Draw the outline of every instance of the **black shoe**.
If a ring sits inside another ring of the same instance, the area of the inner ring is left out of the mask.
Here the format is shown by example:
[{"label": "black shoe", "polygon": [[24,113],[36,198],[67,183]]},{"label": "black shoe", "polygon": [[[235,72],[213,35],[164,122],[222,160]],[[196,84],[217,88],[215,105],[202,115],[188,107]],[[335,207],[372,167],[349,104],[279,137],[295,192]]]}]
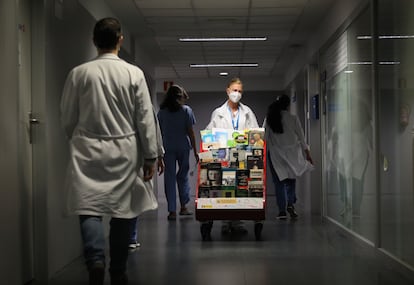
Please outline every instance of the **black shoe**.
[{"label": "black shoe", "polygon": [[202,223],[200,227],[201,234],[202,236],[202,240],[205,241],[210,241],[212,240],[211,235],[212,224],[211,226],[210,223]]},{"label": "black shoe", "polygon": [[243,226],[245,225],[239,224],[241,225],[232,226],[231,228],[231,232],[233,232],[239,234],[247,234],[248,232],[248,230]]},{"label": "black shoe", "polygon": [[105,266],[102,262],[96,262],[90,266],[88,270],[89,272],[89,285],[102,285],[104,284]]},{"label": "black shoe", "polygon": [[283,220],[287,219],[287,215],[286,212],[280,212],[278,216],[277,215],[277,219],[282,220]]},{"label": "black shoe", "polygon": [[226,235],[226,234],[230,234],[231,232],[231,228],[229,224],[227,223],[225,224],[223,224],[221,228],[221,234]]},{"label": "black shoe", "polygon": [[298,215],[295,211],[293,206],[288,206],[287,208],[287,212],[289,213],[291,218],[294,219],[295,219],[299,216]]},{"label": "black shoe", "polygon": [[263,227],[263,223],[255,223],[254,229],[255,235],[256,240],[259,241],[261,240],[261,234]]},{"label": "black shoe", "polygon": [[111,285],[127,285],[128,283],[128,278],[126,273],[122,273],[124,274],[111,274]]}]

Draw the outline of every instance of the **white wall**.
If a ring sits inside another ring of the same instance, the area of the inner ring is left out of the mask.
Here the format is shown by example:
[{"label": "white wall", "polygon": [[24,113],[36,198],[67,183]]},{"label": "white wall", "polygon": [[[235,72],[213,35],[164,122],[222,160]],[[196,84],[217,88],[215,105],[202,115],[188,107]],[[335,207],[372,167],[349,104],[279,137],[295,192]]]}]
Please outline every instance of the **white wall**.
[{"label": "white wall", "polygon": [[75,1],[63,1],[62,14],[56,15],[53,0],[46,9],[51,13],[46,15],[46,32],[45,87],[45,112],[44,116],[46,136],[47,156],[46,180],[48,213],[47,231],[48,249],[48,276],[52,275],[70,262],[82,254],[78,220],[77,217],[64,217],[63,212],[64,206],[63,185],[68,157],[68,144],[60,124],[60,99],[64,81],[70,69],[79,64],[96,56],[96,52],[91,41],[94,19]]},{"label": "white wall", "polygon": [[335,1],[335,4],[320,22],[319,28],[315,30],[315,33],[309,39],[302,50],[302,51],[292,62],[289,69],[286,71],[286,75],[283,81],[283,85],[286,86],[291,82],[292,82],[301,69],[305,67],[307,64],[312,62],[312,58],[318,53],[321,48],[338,29],[349,20],[354,13],[370,2],[369,0],[347,0],[345,1]]},{"label": "white wall", "polygon": [[0,193],[1,197],[0,202],[0,250],[1,254],[0,263],[0,275],[3,284],[22,284],[22,263],[21,240],[21,193],[22,191],[18,174],[18,143],[19,121],[18,106],[19,102],[18,97],[17,42],[17,31],[16,8],[14,0],[0,1],[0,33],[3,38],[0,42],[0,60],[2,67],[0,71],[0,130],[1,134],[0,139]]}]

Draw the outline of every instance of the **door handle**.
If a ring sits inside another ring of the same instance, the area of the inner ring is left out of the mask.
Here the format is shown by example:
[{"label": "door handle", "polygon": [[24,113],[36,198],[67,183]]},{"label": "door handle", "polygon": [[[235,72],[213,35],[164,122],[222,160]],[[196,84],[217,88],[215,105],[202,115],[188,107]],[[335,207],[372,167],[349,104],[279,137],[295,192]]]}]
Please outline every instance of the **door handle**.
[{"label": "door handle", "polygon": [[389,162],[386,156],[384,154],[383,156],[383,163],[382,163],[384,173],[385,172],[387,172],[389,168]]},{"label": "door handle", "polygon": [[33,142],[33,126],[36,125],[40,124],[40,121],[33,116],[32,112],[29,112],[29,143],[32,144]]}]

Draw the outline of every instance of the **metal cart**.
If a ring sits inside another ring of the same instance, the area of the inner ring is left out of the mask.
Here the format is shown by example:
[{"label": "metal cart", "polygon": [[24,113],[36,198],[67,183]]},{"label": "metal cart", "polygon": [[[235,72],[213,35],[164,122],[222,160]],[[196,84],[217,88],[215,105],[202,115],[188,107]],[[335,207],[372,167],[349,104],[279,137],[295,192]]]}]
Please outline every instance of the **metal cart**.
[{"label": "metal cart", "polygon": [[[256,240],[261,240],[261,235],[265,218],[266,196],[266,146],[264,143],[262,156],[263,162],[263,174],[262,178],[263,188],[262,195],[253,197],[249,195],[248,197],[202,197],[200,190],[200,162],[198,165],[198,173],[195,204],[195,212],[196,220],[200,221],[200,230],[203,242],[211,240],[211,232],[214,220],[250,220],[255,221],[254,226],[254,231]],[[226,169],[225,165],[222,169]]]}]

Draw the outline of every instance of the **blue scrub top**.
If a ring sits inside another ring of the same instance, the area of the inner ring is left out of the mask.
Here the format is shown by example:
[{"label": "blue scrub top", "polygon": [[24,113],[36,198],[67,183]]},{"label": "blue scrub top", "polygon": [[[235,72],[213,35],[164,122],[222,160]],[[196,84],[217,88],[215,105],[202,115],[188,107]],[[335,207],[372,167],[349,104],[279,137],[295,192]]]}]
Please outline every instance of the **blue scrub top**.
[{"label": "blue scrub top", "polygon": [[179,111],[175,112],[171,112],[166,108],[159,111],[157,115],[163,139],[163,144],[165,151],[178,151],[187,150],[191,149],[191,145],[190,140],[188,136],[188,129],[192,127],[196,122],[195,117],[191,108],[187,105],[183,105]]}]

